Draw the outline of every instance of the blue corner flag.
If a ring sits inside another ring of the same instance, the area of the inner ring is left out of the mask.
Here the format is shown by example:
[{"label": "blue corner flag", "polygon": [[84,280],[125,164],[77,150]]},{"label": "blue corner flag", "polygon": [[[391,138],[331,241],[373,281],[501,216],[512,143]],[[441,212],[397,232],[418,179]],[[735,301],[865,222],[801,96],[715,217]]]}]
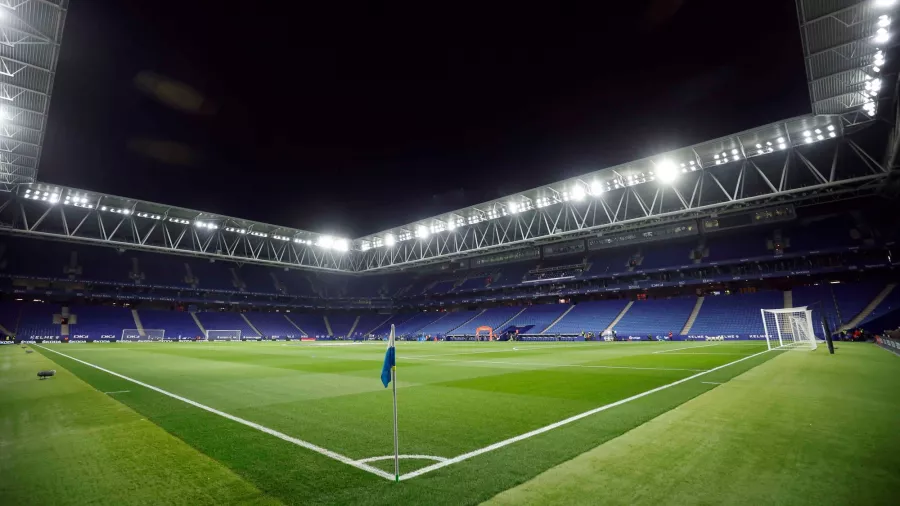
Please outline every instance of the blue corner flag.
[{"label": "blue corner flag", "polygon": [[395,368],[395,336],[394,325],[392,325],[387,349],[385,355],[384,361],[381,374],[381,381],[386,389],[391,381],[391,371],[394,366]]}]

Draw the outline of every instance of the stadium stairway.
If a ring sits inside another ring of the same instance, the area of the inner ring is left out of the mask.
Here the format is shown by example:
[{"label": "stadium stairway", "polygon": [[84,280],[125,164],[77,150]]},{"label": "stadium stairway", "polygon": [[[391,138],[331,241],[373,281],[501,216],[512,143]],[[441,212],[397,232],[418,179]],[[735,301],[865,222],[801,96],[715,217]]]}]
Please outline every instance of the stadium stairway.
[{"label": "stadium stairway", "polygon": [[358,326],[360,320],[360,316],[358,315],[355,319],[350,329],[347,334],[348,337],[353,335],[357,326]]},{"label": "stadium stairway", "polygon": [[135,326],[140,336],[146,336],[146,334],[141,320],[137,310],[133,308],[131,311]]},{"label": "stadium stairway", "polygon": [[703,296],[699,296],[691,313],[680,333],[682,335],[687,335],[690,331],[700,311],[703,304],[705,298]]},{"label": "stadium stairway", "polygon": [[547,327],[540,333],[543,334],[550,330],[570,312],[575,308],[575,305],[570,305],[568,309],[564,312]]},{"label": "stadium stairway", "polygon": [[2,333],[2,335],[10,336],[14,336],[14,333],[9,331],[6,327],[1,324],[0,325],[0,333]]},{"label": "stadium stairway", "polygon": [[195,322],[202,332],[203,336],[207,336],[207,332],[206,330],[198,318],[196,312],[191,311],[193,312],[190,312],[191,316]]},{"label": "stadium stairway", "polygon": [[872,313],[877,306],[882,303],[887,296],[893,291],[896,286],[897,285],[892,283],[886,285],[866,307],[858,314],[839,330],[846,330],[854,328],[868,316]]},{"label": "stadium stairway", "polygon": [[261,332],[259,330],[247,317],[244,313],[240,313],[240,315],[250,328],[258,335],[262,337],[265,335]]},{"label": "stadium stairway", "polygon": [[309,333],[306,332],[301,328],[286,314],[284,316],[286,320],[305,336],[309,336]]},{"label": "stadium stairway", "polygon": [[623,309],[604,331],[610,331],[614,329],[615,325],[619,323],[619,322],[625,315],[635,302],[630,300]]},{"label": "stadium stairway", "polygon": [[795,307],[793,305],[793,297],[792,290],[787,290],[783,292],[783,300],[784,306],[782,306],[786,309]]},{"label": "stadium stairway", "polygon": [[324,323],[327,333],[328,336],[332,336],[334,335],[327,315],[323,315]]}]

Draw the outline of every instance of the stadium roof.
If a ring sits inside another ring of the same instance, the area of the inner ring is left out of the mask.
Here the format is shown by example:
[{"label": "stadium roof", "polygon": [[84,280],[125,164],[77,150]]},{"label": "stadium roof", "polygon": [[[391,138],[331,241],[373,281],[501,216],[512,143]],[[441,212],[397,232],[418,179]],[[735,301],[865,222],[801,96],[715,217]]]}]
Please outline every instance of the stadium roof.
[{"label": "stadium roof", "polygon": [[68,0],[0,0],[0,190],[9,191],[15,184],[35,182],[45,133],[47,116],[68,4]]},{"label": "stadium roof", "polygon": [[898,5],[898,0],[796,0],[812,109],[813,114],[838,114],[849,124],[864,122],[875,116],[878,106],[881,77],[887,50],[896,44],[897,36],[893,35],[892,24],[900,21],[894,19]]}]

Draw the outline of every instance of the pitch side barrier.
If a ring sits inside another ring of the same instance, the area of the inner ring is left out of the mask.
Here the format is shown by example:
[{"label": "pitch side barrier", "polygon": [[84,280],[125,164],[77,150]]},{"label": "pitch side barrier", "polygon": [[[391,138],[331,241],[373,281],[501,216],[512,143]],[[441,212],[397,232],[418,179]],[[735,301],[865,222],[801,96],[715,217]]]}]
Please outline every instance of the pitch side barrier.
[{"label": "pitch side barrier", "polygon": [[71,343],[75,344],[88,343],[143,343],[176,342],[247,341],[292,341],[309,340],[300,336],[292,337],[268,337],[248,336],[237,339],[208,339],[202,336],[182,336],[166,337],[159,339],[150,339],[146,338],[138,339],[122,339],[119,337],[104,338],[106,337],[96,338],[89,337],[83,338],[78,338],[62,336],[27,336],[25,337],[17,337],[10,341],[0,340],[0,345],[5,344],[64,344]]}]

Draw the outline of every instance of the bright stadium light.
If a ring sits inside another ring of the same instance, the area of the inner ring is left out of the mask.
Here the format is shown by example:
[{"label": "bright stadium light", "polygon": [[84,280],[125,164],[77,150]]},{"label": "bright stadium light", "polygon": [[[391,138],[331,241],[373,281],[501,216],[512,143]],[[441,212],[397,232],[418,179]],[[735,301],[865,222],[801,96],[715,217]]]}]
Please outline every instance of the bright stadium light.
[{"label": "bright stadium light", "polygon": [[878,19],[877,25],[882,28],[887,28],[891,23],[891,18],[887,15],[881,15]]},{"label": "bright stadium light", "polygon": [[595,180],[591,184],[591,194],[596,196],[604,192],[605,190],[603,186],[600,182]]},{"label": "bright stadium light", "polygon": [[338,238],[333,241],[332,248],[340,252],[345,252],[349,250],[349,241],[346,239]]},{"label": "bright stadium light", "polygon": [[455,217],[452,217],[448,220],[447,225],[447,230],[454,231],[457,227],[457,222]]},{"label": "bright stadium light", "polygon": [[319,237],[316,244],[320,247],[325,248],[331,248],[334,243],[334,238],[328,235],[324,235]]},{"label": "bright stadium light", "polygon": [[571,197],[573,200],[580,201],[585,198],[585,190],[580,184],[576,184],[572,189],[571,193]]},{"label": "bright stadium light", "polygon": [[670,160],[665,159],[657,164],[655,170],[655,175],[662,183],[673,183],[678,177],[679,173],[676,164]]},{"label": "bright stadium light", "polygon": [[424,225],[418,225],[416,229],[416,237],[421,238],[427,238],[430,234],[429,228]]},{"label": "bright stadium light", "polygon": [[878,7],[890,7],[894,5],[896,1],[897,0],[875,0],[875,6]]},{"label": "bright stadium light", "polygon": [[510,201],[507,205],[508,212],[514,214],[519,212],[519,207],[517,203],[518,202]]},{"label": "bright stadium light", "polygon": [[890,38],[890,36],[886,28],[879,28],[876,32],[876,34],[873,39],[874,42],[880,44],[886,43]]}]

